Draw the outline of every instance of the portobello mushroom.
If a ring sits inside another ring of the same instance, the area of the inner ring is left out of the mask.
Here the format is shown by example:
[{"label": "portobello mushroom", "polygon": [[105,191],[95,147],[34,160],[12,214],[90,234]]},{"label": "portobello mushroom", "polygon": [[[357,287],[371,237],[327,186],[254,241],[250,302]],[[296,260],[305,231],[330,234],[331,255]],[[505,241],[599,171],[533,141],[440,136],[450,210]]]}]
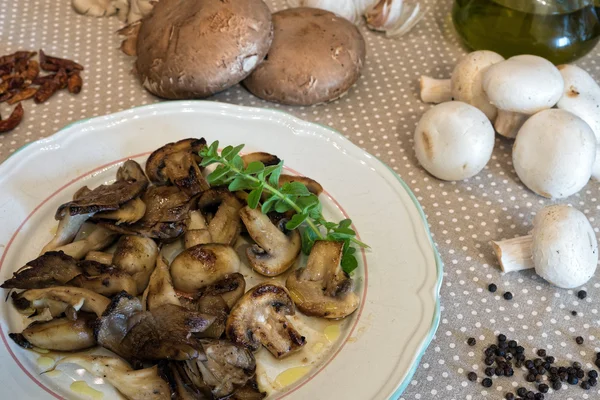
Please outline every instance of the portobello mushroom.
[{"label": "portobello mushroom", "polygon": [[299,269],[290,275],[286,282],[286,286],[295,304],[303,314],[332,319],[344,318],[354,312],[359,306],[360,299],[353,291],[353,280],[339,267],[343,250],[343,243],[330,241],[316,241],[309,256],[306,267]]},{"label": "portobello mushroom", "polygon": [[55,368],[70,363],[78,365],[96,377],[101,378],[112,385],[128,400],[162,400],[169,399],[171,395],[169,384],[159,373],[159,366],[157,365],[147,368],[135,370],[124,361],[116,357],[92,355],[75,355],[64,358],[57,362]]},{"label": "portobello mushroom", "polygon": [[286,290],[282,287],[268,283],[262,283],[249,290],[234,306],[227,320],[226,329],[227,336],[232,342],[246,347],[253,351],[258,350],[262,344],[276,358],[283,358],[301,349],[306,343],[305,337],[301,336],[286,317],[296,314],[294,304]]},{"label": "portobello mushroom", "polygon": [[192,334],[206,330],[215,318],[200,313],[187,310],[183,307],[171,304],[165,304],[150,311],[142,311],[142,304],[139,299],[122,292],[113,298],[111,303],[97,323],[95,333],[98,344],[129,360],[149,361],[166,359],[173,360],[186,360],[198,357],[197,341]]},{"label": "portobello mushroom", "polygon": [[238,272],[240,268],[240,261],[238,256],[234,249],[230,246],[221,244],[200,244],[183,251],[172,261],[170,270],[173,281],[174,287],[178,290],[189,293],[193,293],[201,288],[214,283],[220,280],[229,274]]},{"label": "portobello mushroom", "polygon": [[216,209],[209,223],[207,228],[211,236],[212,243],[219,243],[232,245],[236,242],[241,230],[241,224],[239,211],[242,207],[241,202],[226,188],[212,188],[202,193],[198,200],[197,207],[204,212],[209,212]]},{"label": "portobello mushroom", "polygon": [[252,209],[247,206],[240,210],[240,216],[249,234],[256,243],[245,251],[250,264],[255,271],[266,276],[273,276],[280,275],[291,267],[299,254],[301,249],[301,240],[299,232],[295,230],[285,233],[272,223],[268,216],[264,214],[258,209]]},{"label": "portobello mushroom", "polygon": [[25,348],[30,348],[34,346],[38,348],[55,351],[80,351],[95,346],[96,343],[93,332],[93,323],[96,319],[94,314],[79,313],[76,321],[65,317],[45,322],[33,322],[20,334],[8,334],[16,343]]}]

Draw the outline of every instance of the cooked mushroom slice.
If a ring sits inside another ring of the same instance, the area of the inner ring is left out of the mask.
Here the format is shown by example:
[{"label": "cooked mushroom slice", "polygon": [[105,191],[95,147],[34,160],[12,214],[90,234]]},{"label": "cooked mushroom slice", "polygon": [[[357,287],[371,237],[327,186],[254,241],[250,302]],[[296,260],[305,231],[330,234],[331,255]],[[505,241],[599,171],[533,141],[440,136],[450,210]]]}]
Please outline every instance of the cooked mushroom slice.
[{"label": "cooked mushroom slice", "polygon": [[255,162],[259,162],[263,163],[263,165],[267,166],[278,165],[281,161],[277,156],[264,152],[255,152],[253,153],[249,153],[242,156],[242,159],[246,168],[250,163]]},{"label": "cooked mushroom slice", "polygon": [[50,288],[38,289],[30,289],[13,296],[13,300],[15,307],[19,310],[23,311],[31,309],[40,310],[51,307],[52,315],[56,316],[65,311],[68,307],[72,307],[76,311],[81,311],[94,313],[100,317],[110,303],[110,300],[106,297],[86,289],[74,287],[59,286]]},{"label": "cooked mushroom slice", "polygon": [[197,342],[192,334],[206,330],[215,318],[200,313],[187,310],[177,305],[165,304],[149,312],[142,310],[142,303],[135,297],[123,293],[116,296],[97,323],[95,333],[98,344],[129,360],[159,360],[163,359],[180,360],[186,360],[198,357]]},{"label": "cooked mushroom slice", "polygon": [[227,398],[239,387],[245,386],[248,381],[255,375],[256,363],[253,354],[243,347],[234,344],[224,340],[207,340],[205,339],[200,341],[202,351],[198,358],[194,360],[190,360],[185,363],[184,369],[190,381],[197,382],[201,385],[200,381],[209,386],[214,397],[218,399]]},{"label": "cooked mushroom slice", "polygon": [[255,378],[251,380],[243,387],[237,389],[230,398],[230,400],[261,400],[266,397],[266,393],[260,391],[257,383]]},{"label": "cooked mushroom slice", "polygon": [[46,253],[31,261],[14,273],[12,278],[4,282],[0,287],[7,289],[11,288],[24,289],[36,289],[64,285],[82,272],[75,259],[61,252],[52,251]]},{"label": "cooked mushroom slice", "polygon": [[78,266],[84,271],[66,284],[87,289],[105,296],[112,296],[124,291],[132,295],[137,295],[140,293],[135,280],[131,275],[113,266],[110,266],[92,261],[81,261]]},{"label": "cooked mushroom slice", "polygon": [[146,207],[145,203],[139,198],[136,198],[124,204],[117,210],[113,211],[109,211],[98,213],[93,217],[101,219],[115,220],[117,225],[125,223],[126,224],[132,224],[138,221],[145,215]]},{"label": "cooked mushroom slice", "polygon": [[96,226],[92,232],[89,235],[82,239],[57,248],[56,251],[61,251],[74,258],[79,260],[84,258],[91,251],[101,250],[111,245],[118,235],[116,232],[101,226]]},{"label": "cooked mushroom slice", "polygon": [[146,187],[149,182],[143,168],[136,161],[130,160],[126,160],[123,164],[118,170],[116,175],[117,181],[137,182],[144,183]]},{"label": "cooked mushroom slice", "polygon": [[137,284],[137,293],[142,293],[146,288],[153,270],[154,270],[159,252],[158,247],[152,239],[144,237],[130,235],[126,235],[121,237],[117,243],[112,262],[118,268],[132,276]]},{"label": "cooked mushroom slice", "polygon": [[197,156],[188,151],[182,151],[180,152],[172,153],[166,156],[164,161],[165,165],[164,171],[171,183],[178,187],[189,196],[193,196],[206,190],[210,187],[203,175],[198,164]]},{"label": "cooked mushroom slice", "polygon": [[224,300],[227,306],[231,309],[244,293],[246,283],[243,275],[239,273],[233,273],[218,281],[201,289],[196,293],[199,298],[210,296],[219,296]]},{"label": "cooked mushroom slice", "polygon": [[195,246],[185,250],[176,257],[171,264],[171,274],[174,286],[177,290],[192,293],[203,287],[219,281],[227,275],[233,273],[238,272],[240,268],[240,261],[238,256],[234,249],[230,246],[219,244],[204,244]]},{"label": "cooked mushroom slice", "polygon": [[64,217],[60,221],[55,235],[52,240],[43,247],[40,254],[55,250],[57,248],[65,245],[71,243],[83,225],[93,214],[92,213],[73,215],[70,214],[70,210],[66,209]]},{"label": "cooked mushroom slice", "polygon": [[282,174],[279,180],[280,187],[286,183],[298,182],[303,184],[312,193],[318,196],[323,192],[323,187],[316,181],[310,178],[301,176],[294,176],[290,175]]},{"label": "cooked mushroom slice", "polygon": [[353,280],[340,268],[340,264],[344,243],[328,241],[316,241],[312,249],[305,268],[301,268],[289,276],[286,282],[286,286],[295,304],[301,312],[308,315],[334,319],[344,318],[354,312],[359,307],[359,298],[353,291]]},{"label": "cooked mushroom slice", "polygon": [[[164,370],[171,386],[172,394],[172,398],[179,400],[203,400],[213,398],[210,389],[203,381],[197,368],[193,363],[191,368],[186,369],[186,362],[170,362]],[[188,371],[190,371],[189,376],[188,375]],[[192,376],[194,380],[189,377]]]},{"label": "cooked mushroom slice", "polygon": [[181,304],[173,287],[171,276],[169,271],[169,267],[165,259],[161,256],[159,256],[156,262],[156,266],[150,278],[148,286],[144,294],[143,304],[145,304],[147,310],[151,311],[156,309],[163,305],[168,304],[180,306]]},{"label": "cooked mushroom slice", "polygon": [[45,322],[34,322],[27,327],[21,334],[15,334],[11,333],[9,336],[22,347],[29,348],[33,346],[43,349],[58,351],[80,351],[95,346],[96,344],[93,331],[93,323],[96,319],[94,315],[80,313],[75,321],[67,318],[60,318]]},{"label": "cooked mushroom slice", "polygon": [[205,218],[199,210],[195,210],[190,212],[186,222],[186,231],[184,235],[184,245],[186,249],[199,244],[206,244],[212,242],[212,237],[208,229]]},{"label": "cooked mushroom slice", "polygon": [[[206,146],[206,142],[204,138],[197,139],[191,138],[187,138],[173,143],[169,143],[154,151],[148,158],[146,165],[146,173],[151,182],[158,185],[164,185],[168,183],[170,178],[165,169],[167,165],[166,159],[171,155],[177,153],[189,153],[195,156],[197,156],[200,150]],[[195,158],[196,164],[200,163],[200,157]]]},{"label": "cooked mushroom slice", "polygon": [[85,258],[86,261],[94,261],[103,264],[108,265],[112,265],[113,255],[114,254],[105,252],[100,251],[89,251]]},{"label": "cooked mushroom slice", "polygon": [[300,335],[285,316],[296,314],[294,304],[285,288],[269,283],[262,283],[249,290],[234,306],[227,321],[226,332],[229,339],[254,351],[258,350],[261,345],[265,347],[277,358],[283,358],[301,349],[306,343],[305,337]]},{"label": "cooked mushroom slice", "polygon": [[91,355],[74,355],[62,359],[57,363],[55,368],[61,365],[69,363],[77,364],[96,377],[102,378],[107,382],[111,384],[128,400],[162,400],[169,399],[171,395],[169,384],[159,374],[157,365],[144,369],[134,370],[124,361],[116,357]]},{"label": "cooked mushroom slice", "polygon": [[250,264],[255,271],[266,276],[275,276],[281,274],[291,267],[300,252],[301,246],[301,240],[300,235],[297,230],[290,231],[286,234],[273,224],[267,215],[263,214],[259,209],[252,209],[246,206],[240,210],[240,216],[250,235],[256,244],[248,248],[246,252]]},{"label": "cooked mushroom slice", "polygon": [[198,208],[203,211],[210,211],[216,208],[216,211],[213,216],[208,225],[208,231],[210,232],[213,243],[219,243],[233,245],[236,241],[241,230],[241,223],[239,213],[242,205],[238,199],[226,188],[214,188],[206,191],[201,195],[198,201]]}]

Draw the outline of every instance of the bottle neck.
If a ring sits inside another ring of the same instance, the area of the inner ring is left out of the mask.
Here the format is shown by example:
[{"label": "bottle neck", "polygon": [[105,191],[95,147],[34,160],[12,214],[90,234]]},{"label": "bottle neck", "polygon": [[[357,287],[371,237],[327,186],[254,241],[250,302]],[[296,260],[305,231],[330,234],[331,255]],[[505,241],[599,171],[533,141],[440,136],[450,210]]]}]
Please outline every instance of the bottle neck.
[{"label": "bottle neck", "polygon": [[547,15],[558,14],[566,14],[574,12],[588,6],[596,4],[596,6],[600,6],[600,0],[491,0],[494,2],[504,7],[518,11],[531,14]]}]

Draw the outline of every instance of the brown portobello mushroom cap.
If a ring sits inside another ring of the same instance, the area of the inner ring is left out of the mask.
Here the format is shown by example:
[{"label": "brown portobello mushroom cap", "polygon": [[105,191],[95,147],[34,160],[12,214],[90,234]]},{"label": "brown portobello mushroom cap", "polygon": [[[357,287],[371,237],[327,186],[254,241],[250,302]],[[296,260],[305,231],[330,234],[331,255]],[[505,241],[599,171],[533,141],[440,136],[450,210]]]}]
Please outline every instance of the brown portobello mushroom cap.
[{"label": "brown portobello mushroom cap", "polygon": [[273,14],[273,22],[275,33],[273,43],[266,58],[243,83],[251,93],[265,100],[292,105],[311,105],[330,101],[340,97],[358,80],[366,56],[366,47],[362,35],[354,25],[345,19],[327,11],[310,8],[294,8],[281,11]]},{"label": "brown portobello mushroom cap", "polygon": [[151,14],[143,20],[137,39],[137,57],[136,68],[143,86],[155,95],[169,99],[204,98],[228,88],[243,80],[264,58],[272,42],[273,32],[270,10],[262,0],[197,0],[193,1],[171,0],[161,0],[154,8]]}]

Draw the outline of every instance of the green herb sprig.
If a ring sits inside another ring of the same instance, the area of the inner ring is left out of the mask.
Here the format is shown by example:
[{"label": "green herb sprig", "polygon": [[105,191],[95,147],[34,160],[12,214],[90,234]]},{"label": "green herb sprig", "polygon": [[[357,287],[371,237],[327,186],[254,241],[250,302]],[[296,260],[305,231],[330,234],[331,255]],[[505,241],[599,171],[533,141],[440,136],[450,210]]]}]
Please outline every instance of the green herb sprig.
[{"label": "green herb sprig", "polygon": [[239,154],[245,145],[234,146],[227,146],[218,154],[219,142],[215,141],[209,146],[202,149],[199,154],[202,158],[201,166],[205,167],[214,164],[218,164],[213,172],[207,176],[208,184],[220,186],[227,185],[230,191],[250,191],[247,200],[248,206],[253,209],[258,207],[263,193],[266,193],[266,199],[262,202],[261,211],[265,214],[272,211],[283,213],[292,210],[296,212],[286,224],[286,229],[291,230],[304,227],[301,231],[302,243],[302,250],[305,254],[309,254],[316,240],[340,241],[344,243],[341,267],[348,274],[357,268],[356,249],[353,244],[367,249],[366,244],[356,239],[356,233],[351,227],[352,223],[351,219],[345,219],[337,223],[326,221],[322,214],[322,205],[317,196],[309,191],[306,186],[299,182],[286,183],[280,186],[279,179],[283,169],[283,161],[271,166],[265,166],[262,162],[256,161],[252,162],[246,166]]}]

